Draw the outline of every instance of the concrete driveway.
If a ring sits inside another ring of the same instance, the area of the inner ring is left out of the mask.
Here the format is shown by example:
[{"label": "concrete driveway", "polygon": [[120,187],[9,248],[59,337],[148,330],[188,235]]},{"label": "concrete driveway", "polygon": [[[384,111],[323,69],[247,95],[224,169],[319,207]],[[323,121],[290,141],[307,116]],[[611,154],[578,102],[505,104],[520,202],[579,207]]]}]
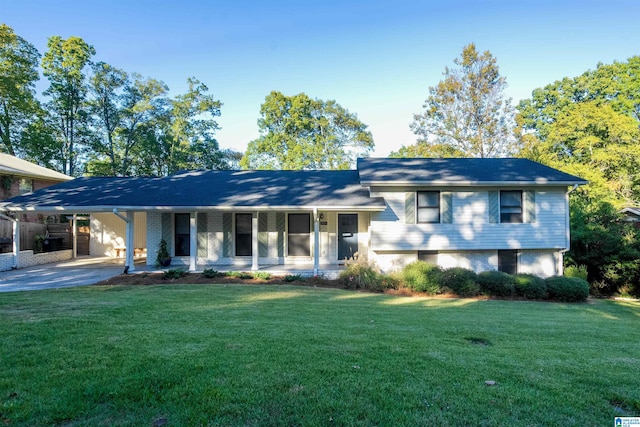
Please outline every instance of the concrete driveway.
[{"label": "concrete driveway", "polygon": [[124,267],[124,260],[105,257],[78,257],[77,259],[55,263],[46,264],[15,270],[0,272],[0,292],[6,292],[60,288],[87,285],[93,284],[123,273]]}]

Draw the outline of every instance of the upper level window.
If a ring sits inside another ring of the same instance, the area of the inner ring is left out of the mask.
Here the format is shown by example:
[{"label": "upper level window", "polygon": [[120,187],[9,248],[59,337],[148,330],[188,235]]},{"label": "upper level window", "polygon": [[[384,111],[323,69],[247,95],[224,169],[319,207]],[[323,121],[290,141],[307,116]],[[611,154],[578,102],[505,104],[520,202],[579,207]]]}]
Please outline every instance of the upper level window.
[{"label": "upper level window", "polygon": [[440,223],[440,191],[425,191],[417,193],[417,223]]},{"label": "upper level window", "polygon": [[522,190],[510,191],[500,191],[500,223],[523,223],[523,203]]},{"label": "upper level window", "polygon": [[27,193],[29,193],[33,191],[33,180],[23,178],[19,180],[19,194],[21,195]]}]

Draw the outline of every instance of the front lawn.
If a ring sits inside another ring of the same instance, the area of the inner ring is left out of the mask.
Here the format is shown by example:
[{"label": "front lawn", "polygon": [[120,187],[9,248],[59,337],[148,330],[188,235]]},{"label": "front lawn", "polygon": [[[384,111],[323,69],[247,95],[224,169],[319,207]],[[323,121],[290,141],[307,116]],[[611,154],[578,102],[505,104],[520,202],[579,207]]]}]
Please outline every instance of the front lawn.
[{"label": "front lawn", "polygon": [[523,426],[611,426],[615,416],[640,416],[640,302],[591,301],[584,304],[407,297],[319,288],[271,285],[166,285],[93,287],[5,294],[0,299],[0,425],[21,426],[349,426],[390,425]]}]

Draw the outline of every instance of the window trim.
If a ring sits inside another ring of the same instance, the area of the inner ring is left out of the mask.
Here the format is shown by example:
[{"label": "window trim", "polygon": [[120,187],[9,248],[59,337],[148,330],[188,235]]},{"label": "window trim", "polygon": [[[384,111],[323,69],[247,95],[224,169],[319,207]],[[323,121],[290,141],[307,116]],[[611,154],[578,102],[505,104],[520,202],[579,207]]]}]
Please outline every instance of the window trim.
[{"label": "window trim", "polygon": [[[428,190],[426,191],[416,191],[416,206],[415,219],[417,224],[437,224],[441,223],[442,219],[442,208],[441,191],[437,190]],[[433,193],[437,194],[437,205],[420,206],[420,193]],[[437,221],[420,221],[420,210],[433,211],[437,210]]]},{"label": "window trim", "polygon": [[[524,194],[523,190],[499,190],[499,222],[501,223],[510,224],[508,223],[519,224],[524,223]],[[503,193],[519,193],[520,205],[503,205]],[[519,220],[507,220],[503,219],[503,215],[508,215],[510,216],[515,215],[519,215]],[[511,209],[516,211],[514,212],[503,212],[503,208]],[[520,212],[517,212],[518,207]]]}]

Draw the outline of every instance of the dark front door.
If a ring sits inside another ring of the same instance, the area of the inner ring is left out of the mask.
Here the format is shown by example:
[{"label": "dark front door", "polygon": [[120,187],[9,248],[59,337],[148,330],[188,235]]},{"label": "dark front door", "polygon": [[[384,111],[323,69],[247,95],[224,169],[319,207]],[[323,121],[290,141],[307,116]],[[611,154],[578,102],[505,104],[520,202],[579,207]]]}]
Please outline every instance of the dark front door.
[{"label": "dark front door", "polygon": [[338,260],[351,259],[358,250],[358,214],[338,214]]}]

